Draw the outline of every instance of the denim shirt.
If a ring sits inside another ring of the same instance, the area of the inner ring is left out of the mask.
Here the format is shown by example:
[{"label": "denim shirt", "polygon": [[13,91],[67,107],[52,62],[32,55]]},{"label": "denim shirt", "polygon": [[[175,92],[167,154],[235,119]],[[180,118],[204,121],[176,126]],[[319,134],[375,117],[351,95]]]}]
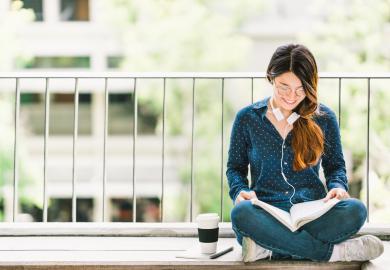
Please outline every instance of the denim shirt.
[{"label": "denim shirt", "polygon": [[[229,194],[234,203],[239,192],[243,190],[248,191],[253,190],[259,199],[276,206],[290,204],[289,199],[293,193],[293,188],[286,183],[281,174],[282,138],[274,126],[266,116],[268,99],[271,97],[266,98],[242,109],[237,114],[232,129],[228,157],[226,173],[230,190]],[[293,171],[294,152],[291,145],[292,133],[288,133],[284,146],[284,152],[282,164],[284,173],[288,181],[295,189],[295,194],[292,198],[292,203],[296,203],[324,198],[327,191],[319,176],[319,168],[322,163],[328,191],[333,188],[342,188],[348,191],[348,186],[345,166],[340,137],[340,133],[335,113],[325,105],[319,104],[321,114],[317,114],[312,118],[320,127],[324,135],[324,151],[317,164],[300,171]],[[251,178],[250,186],[248,179],[248,164],[250,168]]]}]

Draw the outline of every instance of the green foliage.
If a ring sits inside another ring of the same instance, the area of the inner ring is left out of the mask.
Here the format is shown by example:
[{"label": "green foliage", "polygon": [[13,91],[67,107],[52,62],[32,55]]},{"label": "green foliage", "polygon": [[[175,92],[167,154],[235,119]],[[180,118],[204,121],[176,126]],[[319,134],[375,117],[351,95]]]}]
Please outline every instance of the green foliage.
[{"label": "green foliage", "polygon": [[[118,30],[122,34],[125,51],[125,60],[122,68],[127,71],[224,71],[238,69],[249,52],[251,40],[239,31],[243,23],[255,15],[259,16],[264,8],[264,1],[236,1],[232,0],[222,1],[181,0],[163,1],[151,1],[111,0],[106,2],[108,12],[107,16],[109,21],[115,25]],[[195,162],[194,166],[195,196],[194,212],[215,212],[220,213],[221,159],[221,147],[220,143],[221,129],[221,80],[197,80],[195,88]],[[167,103],[167,134],[172,136],[181,135],[191,138],[191,129],[192,79],[189,83],[184,83],[173,80],[167,80],[167,89],[169,96]],[[189,196],[188,192],[191,178],[190,166],[181,169],[183,189],[177,197],[176,208],[178,220],[188,216]],[[162,107],[160,86],[143,88],[142,92],[150,92],[142,95],[144,99],[152,100],[153,108],[160,113],[159,124],[157,128],[157,132],[161,131],[162,119]],[[231,201],[228,197],[226,183],[224,183],[224,209],[231,207]],[[225,110],[231,111],[229,101],[225,98]],[[230,213],[224,211],[224,220],[229,219]],[[190,154],[191,146],[190,141],[186,148]],[[223,170],[223,182],[227,180]]]},{"label": "green foliage", "polygon": [[[320,71],[343,72],[352,72],[388,71],[390,67],[390,55],[385,44],[390,42],[388,32],[390,28],[390,0],[384,0],[374,1],[350,0],[348,1],[336,1],[330,5],[324,1],[317,1],[316,15],[325,14],[324,20],[317,23],[311,32],[302,33],[299,40],[308,46],[316,57]],[[390,93],[387,80],[377,80],[371,79],[370,120],[370,176],[371,216],[371,221],[385,222],[385,216],[390,216],[390,209],[389,204],[377,203],[390,196],[390,169],[386,163],[390,155],[390,132],[389,128],[390,114],[388,108],[390,100]],[[352,152],[353,171],[349,181],[366,183],[366,157],[367,117],[368,110],[367,103],[367,80],[360,79],[349,80],[345,79],[342,83],[342,97],[341,130],[344,147]],[[328,85],[319,90],[338,95],[334,86]],[[333,108],[337,108],[337,99],[329,103]]]},{"label": "green foliage", "polygon": [[312,31],[303,34],[299,39],[308,45],[315,55],[321,71],[341,72],[352,71],[376,71],[389,70],[390,66],[389,53],[384,44],[389,43],[390,4],[390,0],[367,1],[359,0],[337,1],[331,5],[326,1],[321,0],[314,2],[315,9],[313,15],[323,19],[318,21],[314,26]]},{"label": "green foliage", "polygon": [[31,10],[22,9],[22,1],[17,1],[11,3],[11,11],[3,14],[0,20],[0,71],[9,71],[12,67],[14,58],[18,55],[18,60],[23,62],[22,56],[26,54],[22,44],[18,40],[15,32],[19,31],[25,27],[27,22],[33,21],[34,15]]},{"label": "green foliage", "polygon": [[[13,98],[9,98],[9,95],[0,95],[0,115],[3,115],[0,119],[0,130],[3,130],[0,134],[0,185],[2,189],[7,188],[8,192],[12,190],[14,177],[14,133],[13,108],[12,104],[14,104]],[[43,199],[39,197],[39,186],[38,182],[42,177],[42,172],[31,166],[28,161],[29,161],[26,151],[26,147],[23,142],[23,129],[19,128],[18,156],[18,198],[20,203],[28,204],[34,204],[39,205]]]},{"label": "green foliage", "polygon": [[117,0],[107,2],[110,12],[107,16],[122,34],[126,59],[124,66],[129,71],[223,71],[239,67],[250,45],[249,39],[238,32],[238,28],[241,24],[242,18],[259,11],[262,7],[261,2],[252,3],[248,1],[246,6],[233,1],[224,1],[224,5],[217,1],[195,1],[191,0],[171,1],[130,1]]},{"label": "green foliage", "polygon": [[[11,11],[3,16],[0,21],[0,71],[9,71],[12,67],[14,58],[18,55],[18,62],[25,61],[23,57],[25,55],[23,46],[17,39],[15,32],[26,27],[26,23],[33,21],[34,15],[32,11],[23,9],[21,1],[14,1],[11,6]],[[13,177],[14,159],[13,155],[14,151],[13,147],[14,143],[14,127],[13,110],[14,98],[11,98],[12,94],[6,94],[6,92],[0,95],[0,160],[0,185],[2,192],[9,192],[13,184]],[[35,189],[37,177],[25,162],[26,158],[23,145],[19,143],[19,149],[20,153],[19,160],[19,196],[20,202],[33,203],[37,202],[37,193]],[[3,220],[4,216],[3,210],[0,210],[0,220]],[[2,198],[2,203],[4,207],[4,199]],[[24,133],[21,129],[19,133]]]}]

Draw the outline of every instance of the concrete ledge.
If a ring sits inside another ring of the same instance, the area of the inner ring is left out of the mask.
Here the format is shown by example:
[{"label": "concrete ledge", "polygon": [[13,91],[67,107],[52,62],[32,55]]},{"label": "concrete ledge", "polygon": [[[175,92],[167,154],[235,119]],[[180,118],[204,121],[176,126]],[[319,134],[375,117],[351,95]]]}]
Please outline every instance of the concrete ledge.
[{"label": "concrete ledge", "polygon": [[148,270],[152,269],[167,270],[177,269],[188,270],[214,270],[218,268],[244,270],[257,270],[263,269],[274,270],[278,269],[301,270],[309,269],[322,270],[357,270],[362,268],[362,263],[353,262],[347,263],[320,263],[308,262],[286,261],[273,262],[257,262],[249,264],[228,262],[218,263],[190,262],[173,262],[169,263],[163,262],[146,262],[118,263],[113,264],[101,263],[73,264],[75,263],[45,264],[31,264],[27,263],[22,265],[18,264],[0,265],[0,270],[11,269],[53,270],[61,269],[68,270],[125,270],[129,269],[142,270]]},{"label": "concrete ledge", "polygon": [[[41,223],[0,223],[0,236],[116,236],[149,237],[193,237],[197,236],[197,227],[196,223],[107,223],[70,223],[63,222],[59,223],[55,222]],[[372,234],[377,236],[383,240],[390,240],[390,224],[370,224],[366,223],[358,233],[359,235],[364,234]],[[230,222],[220,223],[220,232],[219,234],[221,238],[231,238],[235,236]]]},{"label": "concrete ledge", "polygon": [[347,269],[360,269],[363,263],[355,262],[320,263],[308,261],[283,261],[263,260],[252,263],[243,263],[241,259],[241,248],[234,238],[221,238],[218,242],[218,246],[223,247],[233,246],[235,250],[213,260],[209,259],[194,260],[177,258],[175,256],[189,249],[198,248],[198,239],[185,237],[178,238],[166,237],[98,237],[88,236],[84,237],[74,236],[66,236],[14,237],[2,236],[0,240],[0,269],[33,269],[37,270],[60,269],[78,270],[101,269],[107,270],[116,269],[188,269],[214,269],[218,268],[229,269]]}]

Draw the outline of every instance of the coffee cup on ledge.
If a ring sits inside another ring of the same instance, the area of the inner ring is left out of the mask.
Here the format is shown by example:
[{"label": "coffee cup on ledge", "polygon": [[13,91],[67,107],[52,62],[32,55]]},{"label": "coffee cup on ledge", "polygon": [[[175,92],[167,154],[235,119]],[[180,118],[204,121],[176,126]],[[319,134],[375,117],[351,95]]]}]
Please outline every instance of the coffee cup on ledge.
[{"label": "coffee cup on ledge", "polygon": [[198,235],[200,246],[201,253],[207,254],[211,254],[216,252],[219,232],[219,221],[220,219],[217,213],[206,213],[204,214],[200,214],[196,217],[196,221],[198,225]]}]

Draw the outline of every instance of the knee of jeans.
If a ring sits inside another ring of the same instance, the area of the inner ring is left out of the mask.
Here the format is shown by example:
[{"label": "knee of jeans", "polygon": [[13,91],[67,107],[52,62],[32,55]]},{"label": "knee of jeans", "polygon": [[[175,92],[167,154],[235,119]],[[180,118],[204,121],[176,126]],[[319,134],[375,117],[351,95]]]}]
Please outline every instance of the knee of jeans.
[{"label": "knee of jeans", "polygon": [[235,226],[239,228],[242,227],[239,225],[243,222],[246,222],[251,210],[253,207],[251,202],[249,201],[243,201],[235,205],[231,212],[231,220],[234,226]]},{"label": "knee of jeans", "polygon": [[359,200],[354,198],[349,198],[351,199],[346,200],[346,202],[348,206],[349,212],[348,210],[349,218],[353,220],[355,224],[363,225],[367,217],[367,210],[364,204]]}]

